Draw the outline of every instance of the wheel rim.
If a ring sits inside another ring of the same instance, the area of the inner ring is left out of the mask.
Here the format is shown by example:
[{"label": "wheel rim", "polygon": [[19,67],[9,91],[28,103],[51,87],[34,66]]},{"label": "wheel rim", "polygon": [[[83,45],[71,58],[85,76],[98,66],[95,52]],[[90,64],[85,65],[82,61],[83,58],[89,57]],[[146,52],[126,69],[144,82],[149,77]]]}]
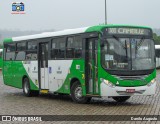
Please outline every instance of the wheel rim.
[{"label": "wheel rim", "polygon": [[29,86],[27,81],[25,81],[24,86],[24,90],[27,95],[29,91]]},{"label": "wheel rim", "polygon": [[82,89],[79,85],[75,90],[75,95],[76,99],[81,99],[82,97]]}]

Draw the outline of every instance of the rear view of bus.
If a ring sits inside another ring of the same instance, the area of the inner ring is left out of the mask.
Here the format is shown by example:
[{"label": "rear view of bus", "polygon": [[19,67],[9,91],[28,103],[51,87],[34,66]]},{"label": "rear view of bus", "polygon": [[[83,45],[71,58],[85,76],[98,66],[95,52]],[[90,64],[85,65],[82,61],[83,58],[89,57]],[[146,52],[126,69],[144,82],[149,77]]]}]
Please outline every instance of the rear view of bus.
[{"label": "rear view of bus", "polygon": [[101,96],[110,96],[115,100],[121,102],[125,101],[131,97],[129,96],[136,95],[151,95],[155,94],[156,84],[156,79],[155,81],[156,76],[155,63],[155,54],[154,43],[152,35],[152,30],[148,28],[134,27],[110,27],[102,30],[101,47],[101,69],[99,70],[101,74],[100,76],[101,84]]}]

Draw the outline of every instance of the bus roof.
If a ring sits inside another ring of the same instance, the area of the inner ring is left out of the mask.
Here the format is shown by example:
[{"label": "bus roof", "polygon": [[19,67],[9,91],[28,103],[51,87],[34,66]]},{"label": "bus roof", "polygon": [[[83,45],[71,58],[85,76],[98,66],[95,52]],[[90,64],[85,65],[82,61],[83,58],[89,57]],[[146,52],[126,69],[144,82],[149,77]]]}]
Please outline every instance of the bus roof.
[{"label": "bus roof", "polygon": [[100,25],[88,27],[73,29],[68,29],[60,31],[52,32],[46,32],[39,34],[24,36],[10,38],[4,39],[4,42],[6,42],[19,41],[28,40],[42,38],[50,37],[59,36],[67,35],[76,34],[88,32],[96,32],[94,31],[100,32],[103,28],[112,27],[126,27],[141,28],[147,28],[152,29],[149,27],[143,26],[139,26],[123,25],[116,25],[110,24],[108,25]]},{"label": "bus roof", "polygon": [[63,35],[61,36],[66,35],[75,34],[79,33],[83,33],[89,28],[87,27],[83,28],[71,29],[61,30],[63,31],[49,32],[42,33],[40,34],[32,35],[17,37],[13,37],[12,40],[15,41],[27,40],[32,39],[42,38],[49,37],[59,36]]}]

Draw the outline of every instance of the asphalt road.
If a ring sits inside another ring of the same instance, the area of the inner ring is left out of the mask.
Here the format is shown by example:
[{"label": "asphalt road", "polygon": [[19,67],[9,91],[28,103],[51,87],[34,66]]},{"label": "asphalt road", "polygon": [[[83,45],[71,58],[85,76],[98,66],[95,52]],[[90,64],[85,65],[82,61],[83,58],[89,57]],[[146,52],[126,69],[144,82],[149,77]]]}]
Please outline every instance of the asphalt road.
[{"label": "asphalt road", "polygon": [[[23,94],[21,89],[18,89],[3,85],[3,81],[0,73],[0,115],[159,115],[160,113],[160,95],[159,91],[160,91],[159,79],[160,75],[157,74],[157,87],[156,94],[153,96],[136,96],[132,97],[125,103],[118,103],[113,100],[110,98],[104,98],[106,99],[98,98],[92,99],[92,101],[88,104],[75,104],[71,99],[69,96],[44,95],[42,95],[38,96],[40,97],[25,97]],[[117,122],[120,123],[141,123],[140,121],[136,122],[131,121],[133,122]],[[54,122],[57,123],[76,123],[74,122]],[[152,123],[160,123],[160,122],[153,121]],[[144,123],[150,123],[152,122],[141,122]],[[89,123],[95,123],[93,122],[86,122]],[[109,122],[112,123],[118,123],[116,122]],[[87,123],[85,122],[80,122],[82,123]],[[42,122],[45,123],[47,122]]]}]

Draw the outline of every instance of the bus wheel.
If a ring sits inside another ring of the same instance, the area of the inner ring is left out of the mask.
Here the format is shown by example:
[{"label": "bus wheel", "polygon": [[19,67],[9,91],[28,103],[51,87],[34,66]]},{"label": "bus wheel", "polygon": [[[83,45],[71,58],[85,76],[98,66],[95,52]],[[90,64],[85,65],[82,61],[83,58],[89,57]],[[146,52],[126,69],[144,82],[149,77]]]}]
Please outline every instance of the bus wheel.
[{"label": "bus wheel", "polygon": [[115,101],[119,102],[123,102],[127,101],[130,97],[131,96],[123,96],[119,97],[112,97]]},{"label": "bus wheel", "polygon": [[74,83],[71,88],[71,96],[73,101],[77,103],[82,103],[83,104],[88,102],[92,99],[87,97],[82,96],[82,88],[79,82],[77,81],[75,82]]},{"label": "bus wheel", "polygon": [[39,91],[31,90],[30,91],[30,86],[29,79],[27,78],[25,78],[23,82],[23,91],[24,95],[28,97],[33,96],[38,96],[39,95]]},{"label": "bus wheel", "polygon": [[25,96],[30,97],[32,94],[30,88],[29,79],[27,78],[26,77],[23,81],[23,92]]}]

